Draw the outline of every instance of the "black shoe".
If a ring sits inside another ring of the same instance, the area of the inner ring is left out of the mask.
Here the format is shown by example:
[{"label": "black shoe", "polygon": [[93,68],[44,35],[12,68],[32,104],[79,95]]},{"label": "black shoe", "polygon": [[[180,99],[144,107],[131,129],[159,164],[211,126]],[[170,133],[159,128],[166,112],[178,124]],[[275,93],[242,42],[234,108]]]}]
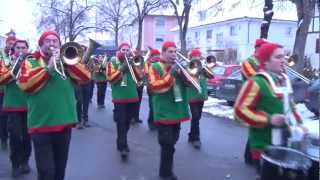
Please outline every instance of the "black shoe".
[{"label": "black shoe", "polygon": [[178,180],[178,177],[176,175],[172,174],[171,176],[160,176],[160,179],[163,180]]},{"label": "black shoe", "polygon": [[20,176],[21,174],[22,176],[22,172],[20,168],[12,168],[11,176],[14,178],[16,178]]},{"label": "black shoe", "polygon": [[23,163],[20,167],[21,173],[24,174],[28,174],[30,171],[30,167],[28,163]]},{"label": "black shoe", "polygon": [[7,141],[1,141],[1,150],[7,150],[8,148],[8,146]]},{"label": "black shoe", "polygon": [[82,123],[78,123],[76,127],[78,129],[84,129],[84,127]]},{"label": "black shoe", "polygon": [[123,161],[126,161],[128,158],[128,152],[125,150],[121,150],[120,153],[120,155]]},{"label": "black shoe", "polygon": [[87,127],[85,128],[90,127],[92,126],[87,122],[89,121],[85,121],[84,123],[84,127]]},{"label": "black shoe", "polygon": [[201,147],[201,141],[199,140],[195,140],[197,141],[190,141],[190,142],[195,149],[200,149]]}]

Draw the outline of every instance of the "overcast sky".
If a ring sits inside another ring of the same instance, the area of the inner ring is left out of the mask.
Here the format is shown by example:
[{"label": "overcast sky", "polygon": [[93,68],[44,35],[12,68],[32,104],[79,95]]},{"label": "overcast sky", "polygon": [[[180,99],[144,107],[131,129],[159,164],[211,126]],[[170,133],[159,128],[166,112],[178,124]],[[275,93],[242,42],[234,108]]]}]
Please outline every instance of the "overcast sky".
[{"label": "overcast sky", "polygon": [[0,33],[1,35],[5,35],[5,33],[9,32],[11,28],[15,30],[18,38],[28,39],[26,40],[32,41],[36,40],[38,37],[34,20],[34,14],[35,10],[34,5],[34,1],[30,0],[1,0],[0,13]]}]

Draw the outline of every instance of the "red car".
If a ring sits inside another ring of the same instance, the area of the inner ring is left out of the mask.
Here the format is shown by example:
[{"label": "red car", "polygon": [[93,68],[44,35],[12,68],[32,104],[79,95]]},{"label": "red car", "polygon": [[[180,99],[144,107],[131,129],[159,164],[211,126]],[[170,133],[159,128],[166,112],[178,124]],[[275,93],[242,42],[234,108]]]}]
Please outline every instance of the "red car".
[{"label": "red car", "polygon": [[210,79],[208,79],[207,84],[208,91],[209,95],[213,96],[214,98],[216,95],[216,88],[221,85],[221,80],[226,78],[234,72],[238,70],[240,70],[240,65],[235,64],[231,64],[229,65],[221,65],[213,67],[212,69],[214,73],[214,78]]}]

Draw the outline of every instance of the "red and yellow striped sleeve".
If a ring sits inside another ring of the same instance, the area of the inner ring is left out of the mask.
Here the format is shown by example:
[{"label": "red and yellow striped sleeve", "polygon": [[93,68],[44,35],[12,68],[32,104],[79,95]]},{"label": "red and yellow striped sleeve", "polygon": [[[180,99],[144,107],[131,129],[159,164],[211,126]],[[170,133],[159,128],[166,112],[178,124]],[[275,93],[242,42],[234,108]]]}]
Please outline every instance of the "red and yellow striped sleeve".
[{"label": "red and yellow striped sleeve", "polygon": [[110,62],[106,65],[108,66],[106,72],[106,76],[108,81],[112,84],[118,82],[120,79],[121,81],[122,75],[122,74],[119,70],[115,68],[112,62]]},{"label": "red and yellow striped sleeve", "polygon": [[11,75],[10,70],[9,68],[5,66],[4,61],[0,61],[0,84],[3,85],[7,84],[13,80],[13,76]]},{"label": "red and yellow striped sleeve", "polygon": [[174,77],[170,75],[170,73],[169,72],[164,70],[164,73],[162,77],[161,78],[160,74],[157,72],[158,71],[151,66],[150,65],[149,70],[148,77],[149,87],[153,92],[158,93],[162,93],[166,92],[171,88],[175,81]]},{"label": "red and yellow striped sleeve", "polygon": [[252,65],[246,60],[247,61],[242,62],[241,65],[241,71],[242,73],[247,79],[256,74],[256,71]]},{"label": "red and yellow striped sleeve", "polygon": [[49,78],[49,74],[47,70],[43,67],[37,66],[39,67],[32,67],[32,64],[27,60],[25,60],[21,65],[20,70],[20,74],[18,75],[17,82],[18,86],[24,91],[30,93],[34,93],[39,91],[47,82]]},{"label": "red and yellow striped sleeve", "polygon": [[263,127],[267,125],[269,117],[267,113],[263,111],[257,110],[256,107],[257,102],[260,98],[260,89],[257,83],[252,80],[248,80],[243,86],[239,94],[234,106],[234,113],[236,120],[238,120],[244,123],[254,127]]},{"label": "red and yellow striped sleeve", "polygon": [[89,70],[88,70],[84,64],[78,63],[74,65],[67,65],[66,68],[68,73],[72,79],[76,81],[76,82],[80,84],[88,82],[91,78],[91,74]]}]

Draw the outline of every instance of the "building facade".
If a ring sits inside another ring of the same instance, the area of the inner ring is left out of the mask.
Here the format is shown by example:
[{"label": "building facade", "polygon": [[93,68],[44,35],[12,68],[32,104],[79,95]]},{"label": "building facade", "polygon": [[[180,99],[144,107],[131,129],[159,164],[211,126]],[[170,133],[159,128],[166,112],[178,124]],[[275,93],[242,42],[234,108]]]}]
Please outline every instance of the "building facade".
[{"label": "building facade", "polygon": [[174,40],[174,32],[170,31],[170,30],[178,25],[176,16],[168,15],[147,15],[144,20],[143,26],[142,41],[142,50],[146,50],[149,46],[155,48],[160,48],[162,43],[167,40]]}]

